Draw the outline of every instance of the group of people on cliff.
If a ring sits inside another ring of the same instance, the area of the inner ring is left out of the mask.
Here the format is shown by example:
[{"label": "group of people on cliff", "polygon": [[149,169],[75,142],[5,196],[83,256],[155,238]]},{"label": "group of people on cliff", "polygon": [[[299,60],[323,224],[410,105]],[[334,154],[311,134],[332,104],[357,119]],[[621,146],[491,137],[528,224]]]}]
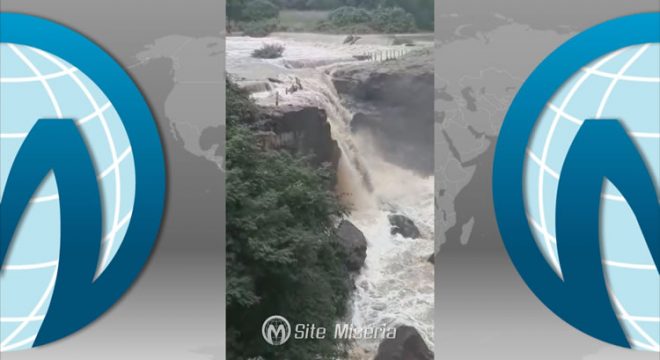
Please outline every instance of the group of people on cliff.
[{"label": "group of people on cliff", "polygon": [[[292,94],[300,90],[304,90],[301,82],[299,78],[295,77],[293,82],[292,83],[290,87],[285,88],[285,94]],[[276,96],[275,100],[276,106],[279,106],[280,95],[278,90],[275,94]]]}]

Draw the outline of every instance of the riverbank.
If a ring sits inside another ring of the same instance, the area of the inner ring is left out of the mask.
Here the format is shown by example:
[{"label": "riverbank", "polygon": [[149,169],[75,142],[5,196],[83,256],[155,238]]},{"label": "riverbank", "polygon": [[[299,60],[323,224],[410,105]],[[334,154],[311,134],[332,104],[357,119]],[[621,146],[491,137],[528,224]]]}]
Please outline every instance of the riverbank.
[{"label": "riverbank", "polygon": [[416,33],[432,32],[433,26],[426,23],[422,26],[416,23],[416,19],[404,10],[398,7],[376,8],[360,8],[345,6],[333,10],[295,9],[281,9],[270,18],[244,18],[231,16],[227,29],[229,34],[245,35],[263,37],[275,32],[310,32],[332,34],[364,34],[397,33],[405,32]]},{"label": "riverbank", "polygon": [[[427,151],[423,135],[433,133],[433,100],[430,96],[426,105],[421,97],[403,97],[400,102],[390,101],[392,96],[397,97],[395,83],[421,88],[412,92],[433,94],[432,38],[430,34],[406,34],[418,40],[418,46],[393,45],[394,35],[366,35],[353,45],[343,44],[345,36],[307,33],[277,33],[266,38],[232,37],[227,38],[227,74],[244,88],[249,89],[256,104],[276,113],[291,109],[317,109],[325,115],[330,129],[329,136],[337,145],[340,155],[336,165],[337,181],[335,192],[351,211],[345,217],[364,235],[367,245],[365,262],[356,277],[346,321],[360,328],[412,326],[418,332],[420,341],[433,348],[433,265],[426,260],[433,251],[433,177],[426,161],[420,163],[410,160]],[[288,124],[292,131],[282,131],[276,142],[295,145],[319,132],[308,133],[309,127]],[[270,43],[281,44],[285,49],[280,59],[257,59],[250,55],[255,49]],[[408,54],[386,61],[361,61],[355,56],[376,51],[392,53],[402,49],[411,50]],[[357,340],[355,345],[363,359],[372,359],[378,351],[380,341]],[[406,148],[409,155],[396,159],[394,148],[384,148],[384,143]],[[397,126],[410,129],[400,137],[395,134]],[[396,222],[404,228],[412,224],[416,231],[399,231]],[[307,121],[291,114],[291,121]],[[369,96],[360,96],[363,89]],[[295,84],[295,91],[288,91]]]}]

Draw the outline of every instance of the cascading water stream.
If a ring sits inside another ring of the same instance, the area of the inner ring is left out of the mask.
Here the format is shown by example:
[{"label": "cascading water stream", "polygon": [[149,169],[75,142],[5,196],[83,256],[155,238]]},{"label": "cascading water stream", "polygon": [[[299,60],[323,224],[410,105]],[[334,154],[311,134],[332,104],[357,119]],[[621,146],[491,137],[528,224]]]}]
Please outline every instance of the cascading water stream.
[{"label": "cascading water stream", "polygon": [[[332,82],[332,71],[348,63],[356,63],[351,55],[378,49],[387,49],[386,45],[341,46],[341,39],[334,42],[297,41],[291,34],[286,37],[266,40],[240,37],[227,39],[228,73],[253,81],[263,81],[270,77],[282,81],[272,83],[270,89],[253,95],[258,104],[273,106],[277,100],[280,104],[291,104],[324,108],[331,126],[333,137],[342,152],[338,169],[338,191],[351,206],[350,220],[363,232],[368,242],[366,263],[356,281],[356,289],[353,297],[351,322],[357,327],[392,327],[405,324],[416,327],[429,346],[433,349],[433,311],[434,291],[433,266],[426,260],[434,250],[433,240],[434,192],[432,177],[425,177],[385,161],[367,134],[352,133],[350,125],[353,115],[343,104]],[[411,239],[391,234],[388,216],[394,213],[404,215],[413,220],[422,234],[421,238]],[[274,60],[254,59],[250,57],[251,51],[270,41],[280,43],[287,49],[283,58]],[[358,342],[358,346],[374,351],[381,340],[363,340]],[[301,83],[303,89],[287,94],[285,89],[297,80]],[[294,59],[296,67],[290,68]]]}]

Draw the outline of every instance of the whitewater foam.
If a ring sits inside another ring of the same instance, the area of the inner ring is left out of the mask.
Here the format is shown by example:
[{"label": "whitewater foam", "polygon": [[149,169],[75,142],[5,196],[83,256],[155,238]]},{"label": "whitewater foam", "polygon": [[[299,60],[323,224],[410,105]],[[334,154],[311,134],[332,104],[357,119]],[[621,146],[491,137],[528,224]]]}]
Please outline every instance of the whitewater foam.
[{"label": "whitewater foam", "polygon": [[[338,143],[342,153],[338,168],[338,191],[352,208],[349,218],[364,234],[368,243],[366,263],[356,281],[356,289],[353,297],[351,322],[357,327],[412,325],[418,330],[429,346],[433,349],[433,319],[434,287],[433,266],[427,260],[434,250],[433,230],[434,216],[434,181],[432,176],[426,177],[384,161],[368,135],[351,132],[350,124],[353,114],[345,108],[331,81],[332,72],[343,65],[357,63],[353,56],[372,51],[384,51],[395,48],[382,39],[374,37],[369,43],[350,46],[342,45],[340,37],[326,36],[322,38],[291,34],[281,35],[264,39],[232,37],[227,38],[227,69],[230,74],[246,80],[266,80],[269,76],[281,82],[272,82],[271,90],[252,94],[258,104],[272,106],[276,103],[319,107],[325,109],[332,129],[332,136]],[[393,213],[402,214],[412,219],[423,235],[417,240],[390,234],[391,226],[387,216]],[[266,43],[281,43],[286,49],[283,58],[273,60],[255,59],[251,57],[252,51]],[[373,351],[379,345],[377,340],[360,340],[360,346]],[[298,78],[303,89],[287,95],[286,90]],[[294,63],[300,66],[289,66]]]}]

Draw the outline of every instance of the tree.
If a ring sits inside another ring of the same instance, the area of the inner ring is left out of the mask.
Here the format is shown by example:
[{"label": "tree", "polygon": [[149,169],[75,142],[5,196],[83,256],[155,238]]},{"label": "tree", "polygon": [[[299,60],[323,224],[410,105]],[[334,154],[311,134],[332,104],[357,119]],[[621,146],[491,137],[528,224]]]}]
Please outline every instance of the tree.
[{"label": "tree", "polygon": [[260,21],[274,18],[279,15],[279,7],[267,0],[249,0],[246,4],[242,11],[241,19],[247,21]]},{"label": "tree", "polygon": [[430,31],[434,29],[434,0],[384,0],[384,1],[392,2],[386,6],[394,7],[398,6],[405,10],[409,13],[413,15],[416,24],[418,28]]},{"label": "tree", "polygon": [[246,0],[227,0],[226,10],[228,21],[236,21],[241,20],[242,16],[242,12],[245,7]]},{"label": "tree", "polygon": [[359,8],[346,6],[335,9],[328,16],[328,20],[334,25],[339,27],[358,24],[363,24],[368,23],[371,19],[371,15],[367,10]]},{"label": "tree", "polygon": [[373,12],[371,25],[375,30],[387,33],[401,33],[415,31],[415,21],[412,15],[401,8],[397,7],[391,8],[381,8],[377,9]]},{"label": "tree", "polygon": [[338,319],[345,315],[350,289],[349,276],[343,259],[345,255],[337,240],[334,230],[334,221],[344,213],[335,194],[329,190],[330,177],[326,169],[311,168],[306,159],[283,151],[265,150],[259,147],[256,135],[250,126],[259,120],[259,111],[244,92],[227,80],[227,170],[226,175],[227,205],[227,352],[230,359],[243,359],[252,358],[301,360],[335,358],[343,356],[341,348],[335,339],[303,341],[297,340],[276,347],[267,345],[261,335],[261,325],[266,318],[275,314],[283,315],[292,323],[313,323],[330,329]]}]

